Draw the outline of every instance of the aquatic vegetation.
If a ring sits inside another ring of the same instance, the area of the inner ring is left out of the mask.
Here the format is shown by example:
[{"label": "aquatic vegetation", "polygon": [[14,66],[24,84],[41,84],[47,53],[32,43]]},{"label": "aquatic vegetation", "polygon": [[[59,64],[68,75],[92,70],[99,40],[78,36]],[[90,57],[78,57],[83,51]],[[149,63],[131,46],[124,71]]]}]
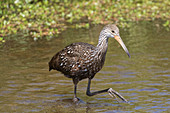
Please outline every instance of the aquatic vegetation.
[{"label": "aquatic vegetation", "polygon": [[110,0],[85,0],[87,1],[75,0],[73,1],[67,0],[13,0],[9,0],[5,1],[0,1],[0,37],[4,37],[3,40],[4,40],[6,36],[16,34],[19,32],[21,32],[27,35],[36,38],[34,39],[56,35],[67,28],[68,26],[78,28],[84,27],[88,29],[91,24],[94,24],[119,23],[119,26],[124,27],[128,27],[130,22],[134,22],[138,21],[147,20],[152,21],[158,19],[162,20],[164,22],[162,26],[167,27],[168,30],[170,26],[170,0],[159,0],[155,1],[149,0],[125,0],[127,1],[117,0],[112,1]]}]

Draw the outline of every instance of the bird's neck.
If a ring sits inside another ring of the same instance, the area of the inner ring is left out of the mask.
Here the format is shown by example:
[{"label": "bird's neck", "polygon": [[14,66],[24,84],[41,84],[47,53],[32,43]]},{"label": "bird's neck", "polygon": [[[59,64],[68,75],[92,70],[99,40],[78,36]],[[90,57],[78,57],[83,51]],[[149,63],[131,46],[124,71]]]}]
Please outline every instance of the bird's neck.
[{"label": "bird's neck", "polygon": [[96,48],[99,54],[100,53],[102,56],[103,54],[105,58],[105,56],[107,51],[108,45],[108,37],[105,36],[107,35],[100,34],[98,44]]}]

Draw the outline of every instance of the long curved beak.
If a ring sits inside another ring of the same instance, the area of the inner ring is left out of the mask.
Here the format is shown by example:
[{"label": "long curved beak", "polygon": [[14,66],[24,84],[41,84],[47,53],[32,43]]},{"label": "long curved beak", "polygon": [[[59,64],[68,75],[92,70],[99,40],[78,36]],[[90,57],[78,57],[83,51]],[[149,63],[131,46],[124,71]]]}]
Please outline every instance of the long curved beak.
[{"label": "long curved beak", "polygon": [[120,36],[116,35],[115,38],[119,43],[122,47],[129,57],[130,59],[130,55],[128,50],[125,45]]}]

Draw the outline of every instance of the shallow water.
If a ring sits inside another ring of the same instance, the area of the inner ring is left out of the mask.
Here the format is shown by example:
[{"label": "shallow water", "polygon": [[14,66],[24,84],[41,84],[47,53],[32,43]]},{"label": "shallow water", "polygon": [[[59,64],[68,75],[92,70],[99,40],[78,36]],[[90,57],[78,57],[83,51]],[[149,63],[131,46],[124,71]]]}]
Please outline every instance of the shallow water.
[{"label": "shallow water", "polygon": [[120,34],[131,55],[130,59],[114,39],[109,39],[109,46],[104,67],[92,80],[91,91],[95,91],[111,87],[125,97],[131,104],[123,103],[124,102],[119,103],[108,95],[108,93],[105,93],[91,97],[86,96],[87,79],[79,82],[78,87],[77,96],[81,99],[80,103],[75,104],[72,102],[73,92],[73,85],[72,80],[63,76],[60,72],[54,71],[48,72],[48,62],[53,55],[67,45],[74,42],[85,42],[96,45],[98,41],[98,35],[103,26],[94,26],[89,29],[68,29],[61,34],[56,38],[52,38],[50,41],[42,40],[34,41],[29,38],[21,39],[22,36],[12,37],[8,38],[12,40],[6,40],[6,42],[0,46],[0,108],[0,112],[46,112],[51,113],[55,112],[60,113],[89,112],[87,113],[100,112],[106,113],[117,112],[153,112],[157,113],[170,111],[170,94],[169,90],[170,82],[170,66],[169,62],[170,54],[170,33],[163,28],[159,27],[153,22],[141,22],[143,23],[134,24],[130,29],[120,29]]}]

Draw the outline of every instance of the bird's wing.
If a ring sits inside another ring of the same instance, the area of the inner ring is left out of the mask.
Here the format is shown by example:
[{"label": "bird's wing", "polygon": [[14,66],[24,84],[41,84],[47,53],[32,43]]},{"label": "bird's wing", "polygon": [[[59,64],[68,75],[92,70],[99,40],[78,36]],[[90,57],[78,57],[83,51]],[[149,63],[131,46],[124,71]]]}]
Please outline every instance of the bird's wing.
[{"label": "bird's wing", "polygon": [[53,57],[49,63],[49,67],[51,65],[52,68],[50,69],[55,69],[62,72],[64,75],[68,75],[68,77],[74,76],[78,73],[79,73],[80,68],[82,68],[82,66],[84,63],[84,62],[88,57],[90,53],[88,53],[96,48],[92,45],[85,43],[80,42],[78,43],[74,43],[65,47],[64,49],[59,52]]}]

